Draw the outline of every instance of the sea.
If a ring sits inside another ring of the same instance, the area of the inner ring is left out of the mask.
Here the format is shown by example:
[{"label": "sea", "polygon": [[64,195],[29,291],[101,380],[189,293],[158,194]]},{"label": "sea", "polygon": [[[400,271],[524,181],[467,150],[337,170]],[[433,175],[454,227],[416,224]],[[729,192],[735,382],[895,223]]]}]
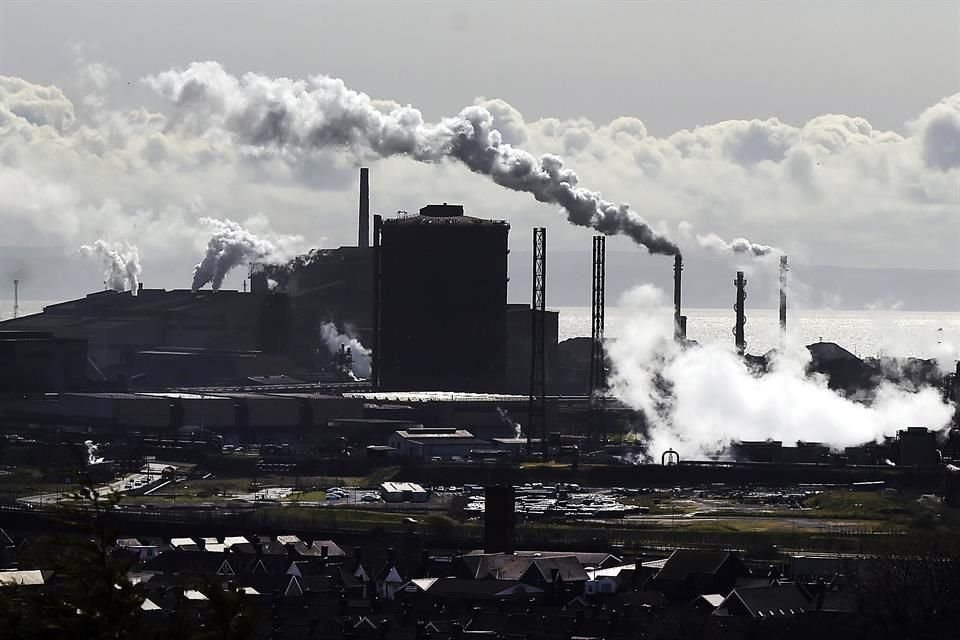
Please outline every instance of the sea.
[{"label": "sea", "polygon": [[[960,312],[942,312],[887,310],[799,310],[789,309],[788,314],[788,330],[792,337],[808,344],[820,341],[836,343],[860,357],[890,356],[928,358],[939,358],[949,366],[960,356]],[[718,341],[733,341],[734,313],[732,309],[686,309],[688,338],[704,343]],[[745,332],[748,353],[761,354],[779,345],[778,309],[747,309]],[[559,340],[591,334],[590,307],[550,307],[559,312]],[[605,337],[615,338],[628,328],[629,311],[609,305],[605,311]],[[20,304],[20,316],[40,312],[55,301],[24,300]],[[5,299],[0,305],[0,319],[12,318],[12,304]],[[670,317],[673,309],[664,309],[663,313]]]},{"label": "sea", "polygon": [[[817,342],[833,342],[862,358],[881,356],[940,358],[949,368],[960,353],[960,312],[929,312],[892,310],[788,310],[788,334],[805,345]],[[719,341],[733,342],[734,313],[733,309],[686,309],[688,338],[704,343]],[[745,335],[748,353],[762,354],[779,345],[779,313],[777,309],[746,309]],[[561,307],[553,309],[559,311],[559,340],[579,336],[591,336],[590,307]],[[621,308],[608,306],[605,311],[605,337],[616,338],[629,328],[629,312]],[[664,309],[665,316],[672,317],[672,309]]]}]

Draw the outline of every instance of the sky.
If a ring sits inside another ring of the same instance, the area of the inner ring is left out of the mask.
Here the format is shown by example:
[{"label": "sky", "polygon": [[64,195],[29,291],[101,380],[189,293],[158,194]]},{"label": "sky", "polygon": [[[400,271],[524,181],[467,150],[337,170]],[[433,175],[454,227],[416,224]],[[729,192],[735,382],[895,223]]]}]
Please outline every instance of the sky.
[{"label": "sky", "polygon": [[[786,252],[802,274],[832,267],[869,274],[827,297],[837,306],[867,307],[877,300],[912,300],[929,285],[918,307],[960,309],[960,2],[415,3],[0,2],[0,278],[20,278],[27,296],[45,300],[100,289],[103,277],[97,255],[82,255],[80,247],[101,240],[127,253],[136,246],[146,286],[187,287],[215,225],[205,219],[237,221],[285,256],[310,247],[355,244],[357,166],[371,166],[372,209],[386,215],[436,202],[462,202],[469,214],[511,222],[511,299],[528,296],[530,228],[545,225],[558,276],[552,276],[553,305],[588,304],[590,229],[571,224],[561,207],[508,187],[457,158],[414,158],[370,144],[370,136],[319,137],[311,127],[345,103],[323,100],[338,87],[370,96],[381,114],[412,104],[428,126],[472,108],[488,115],[500,142],[533,155],[554,154],[578,175],[578,186],[630,211],[683,251],[689,278],[726,283],[738,267],[769,275],[776,260],[733,253],[729,242],[739,237]],[[608,241],[614,280],[635,284],[669,278],[672,263],[620,235]],[[265,96],[287,99],[282,135],[264,136],[261,118]],[[718,299],[707,285],[689,303],[710,306]],[[579,264],[575,288],[583,295],[571,295],[561,279]],[[239,286],[240,269],[227,278],[227,286]]]}]

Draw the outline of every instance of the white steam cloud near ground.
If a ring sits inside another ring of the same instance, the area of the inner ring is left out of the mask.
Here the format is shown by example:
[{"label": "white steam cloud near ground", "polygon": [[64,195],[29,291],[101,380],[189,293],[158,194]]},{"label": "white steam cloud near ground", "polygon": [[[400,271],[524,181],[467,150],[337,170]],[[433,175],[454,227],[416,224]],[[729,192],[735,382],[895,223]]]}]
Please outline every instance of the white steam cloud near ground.
[{"label": "white steam cloud near ground", "polygon": [[371,364],[372,350],[365,348],[359,340],[345,333],[340,333],[335,324],[331,322],[326,322],[321,325],[321,338],[330,354],[335,356],[339,351],[341,346],[350,349],[352,360],[352,373],[356,379],[368,379],[371,372]]},{"label": "white steam cloud near ground", "polygon": [[840,449],[878,440],[908,426],[923,426],[937,431],[947,427],[953,414],[953,406],[944,402],[938,390],[929,387],[913,392],[882,383],[869,406],[850,400],[829,389],[823,376],[805,374],[811,355],[802,345],[789,345],[776,356],[771,370],[762,376],[754,375],[729,343],[711,343],[682,349],[674,340],[671,309],[663,307],[663,292],[646,284],[625,294],[620,304],[631,311],[628,326],[607,347],[613,370],[610,382],[614,394],[630,406],[643,411],[649,422],[648,455],[656,459],[670,447],[689,459],[724,451],[734,440],[779,440],[791,445],[798,441],[821,442]]},{"label": "white steam cloud near ground", "polygon": [[[375,166],[375,206],[382,210],[413,209],[438,197],[463,202],[476,214],[509,219],[518,231],[547,223],[555,204],[542,205],[510,190],[521,190],[574,211],[574,222],[591,224],[606,233],[627,231],[656,248],[667,239],[685,253],[706,250],[757,255],[767,250],[741,237],[760,239],[800,260],[870,266],[959,267],[954,229],[960,195],[960,94],[951,95],[922,111],[899,132],[877,130],[857,115],[823,114],[797,126],[776,120],[731,120],[657,137],[636,117],[621,117],[607,123],[549,118],[528,119],[504,100],[480,98],[459,114],[430,125],[415,109],[350,91],[343,82],[324,76],[295,80],[231,74],[212,62],[157,73],[146,81],[168,99],[157,108],[111,104],[108,88],[121,82],[107,65],[85,61],[76,73],[86,79],[69,92],[16,77],[0,77],[0,216],[7,246],[29,246],[38,242],[71,253],[91,238],[136,245],[146,266],[154,259],[183,264],[183,279],[169,284],[166,272],[151,277],[151,283],[184,286],[189,270],[206,251],[211,234],[202,217],[235,221],[258,237],[303,235],[313,247],[321,234],[344,244],[355,238],[355,165],[385,155]],[[585,245],[585,235],[563,225],[550,228],[552,249]],[[599,192],[633,203],[629,210],[598,197]],[[563,167],[544,157],[564,157]],[[405,137],[410,131],[434,137]],[[405,162],[404,154],[425,162]],[[478,170],[493,180],[476,179]]]}]

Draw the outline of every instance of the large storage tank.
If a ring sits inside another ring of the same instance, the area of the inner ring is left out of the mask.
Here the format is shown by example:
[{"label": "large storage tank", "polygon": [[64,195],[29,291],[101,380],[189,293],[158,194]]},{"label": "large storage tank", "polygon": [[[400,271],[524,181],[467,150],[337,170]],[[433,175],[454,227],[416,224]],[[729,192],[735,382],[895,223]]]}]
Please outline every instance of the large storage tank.
[{"label": "large storage tank", "polygon": [[509,226],[506,222],[480,219],[464,215],[462,205],[427,205],[416,215],[384,220],[381,228],[380,345],[379,371],[382,388],[392,390],[421,390],[498,391],[503,390],[506,359],[507,263]]}]

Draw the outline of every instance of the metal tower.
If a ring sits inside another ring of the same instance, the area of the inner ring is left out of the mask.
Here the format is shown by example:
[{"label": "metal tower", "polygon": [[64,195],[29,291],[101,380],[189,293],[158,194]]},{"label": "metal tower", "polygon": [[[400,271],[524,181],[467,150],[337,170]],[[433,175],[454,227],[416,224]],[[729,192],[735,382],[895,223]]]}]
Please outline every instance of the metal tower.
[{"label": "metal tower", "polygon": [[531,433],[539,433],[541,437],[541,452],[546,456],[547,443],[546,424],[545,353],[545,299],[546,277],[546,228],[534,228],[533,241],[531,332],[531,359],[527,443],[528,454],[532,452]]},{"label": "metal tower", "polygon": [[[589,391],[591,418],[595,432],[599,432],[603,429],[602,416],[602,400],[601,395],[605,388],[606,378],[604,346],[605,302],[605,236],[593,236],[592,281],[592,295],[591,318],[592,322]],[[606,434],[604,430],[601,438],[606,439]]]},{"label": "metal tower", "polygon": [[736,312],[736,322],[734,330],[735,342],[738,354],[743,355],[745,351],[745,326],[746,318],[744,312],[744,308],[746,297],[746,282],[743,271],[738,271],[736,279],[734,283],[737,291],[736,304],[734,308]]}]

